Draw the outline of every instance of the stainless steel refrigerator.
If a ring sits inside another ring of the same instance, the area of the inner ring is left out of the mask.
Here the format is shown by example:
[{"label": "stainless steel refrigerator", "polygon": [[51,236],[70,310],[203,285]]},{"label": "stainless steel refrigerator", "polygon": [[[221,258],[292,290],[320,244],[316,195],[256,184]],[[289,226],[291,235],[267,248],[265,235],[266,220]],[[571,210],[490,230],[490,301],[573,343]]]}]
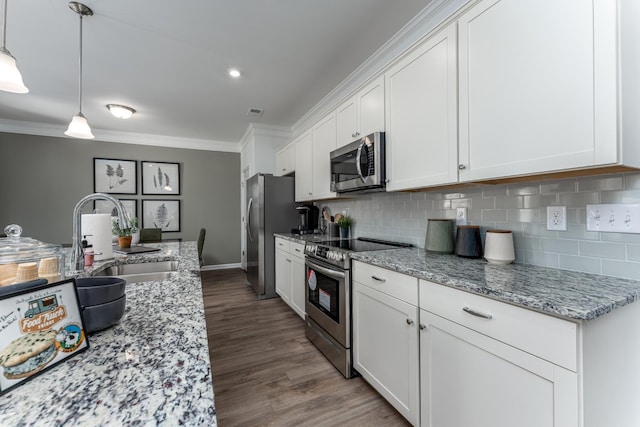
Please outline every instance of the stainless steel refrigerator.
[{"label": "stainless steel refrigerator", "polygon": [[275,241],[273,233],[279,232],[290,233],[293,228],[297,228],[299,218],[294,200],[294,177],[277,177],[266,174],[257,174],[247,180],[246,197],[246,257],[247,281],[257,294],[259,299],[273,298],[277,296],[275,289]]}]

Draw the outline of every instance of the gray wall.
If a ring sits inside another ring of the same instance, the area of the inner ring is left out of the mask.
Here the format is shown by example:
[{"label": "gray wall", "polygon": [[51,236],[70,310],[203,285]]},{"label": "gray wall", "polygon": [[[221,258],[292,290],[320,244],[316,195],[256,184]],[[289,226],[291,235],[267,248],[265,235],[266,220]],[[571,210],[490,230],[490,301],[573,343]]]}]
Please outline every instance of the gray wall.
[{"label": "gray wall", "polygon": [[11,223],[20,224],[24,230],[23,235],[51,243],[72,243],[72,214],[74,206],[82,197],[93,192],[93,157],[118,159],[175,162],[180,163],[181,173],[181,196],[142,196],[140,176],[140,165],[138,161],[138,195],[114,195],[118,198],[137,199],[138,218],[142,217],[141,199],[181,199],[181,232],[164,233],[163,238],[181,238],[185,241],[197,240],[199,229],[204,226],[207,230],[204,253],[206,265],[240,263],[240,153],[232,153],[156,147],[138,145],[4,133],[0,133],[0,229]]},{"label": "gray wall", "polygon": [[[480,225],[484,237],[487,227],[513,230],[516,262],[521,263],[636,279],[640,280],[640,234],[591,232],[586,230],[586,204],[597,204],[640,203],[640,173],[628,173],[592,177],[497,185],[475,186],[448,192],[428,191],[409,193],[376,193],[355,197],[349,200],[325,202],[334,215],[344,210],[355,220],[352,229],[354,236],[367,236],[412,243],[419,247],[424,247],[428,218],[455,218],[456,207],[467,207],[470,224]],[[546,231],[546,206],[567,206],[568,227],[566,231]]]}]

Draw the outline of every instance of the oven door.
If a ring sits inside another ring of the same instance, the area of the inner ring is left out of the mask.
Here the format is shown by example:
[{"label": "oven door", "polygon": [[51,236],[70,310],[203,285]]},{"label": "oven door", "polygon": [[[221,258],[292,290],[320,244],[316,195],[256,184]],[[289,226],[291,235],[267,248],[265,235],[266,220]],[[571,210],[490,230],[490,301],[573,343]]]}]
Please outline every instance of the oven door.
[{"label": "oven door", "polygon": [[305,260],[306,268],[306,296],[305,309],[308,316],[345,348],[350,348],[350,329],[349,325],[350,311],[350,285],[349,270],[340,269],[307,256]]}]

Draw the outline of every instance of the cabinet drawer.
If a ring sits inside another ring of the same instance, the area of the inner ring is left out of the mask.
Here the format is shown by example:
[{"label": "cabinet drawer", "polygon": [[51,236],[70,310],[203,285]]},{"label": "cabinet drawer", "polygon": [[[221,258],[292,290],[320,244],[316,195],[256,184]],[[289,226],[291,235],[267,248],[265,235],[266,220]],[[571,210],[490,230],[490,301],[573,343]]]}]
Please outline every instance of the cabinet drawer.
[{"label": "cabinet drawer", "polygon": [[303,258],[304,256],[304,251],[305,245],[297,242],[290,241],[289,244],[289,251],[291,255],[296,257]]},{"label": "cabinet drawer", "polygon": [[413,277],[386,269],[356,261],[352,262],[352,280],[399,299],[413,305],[418,305],[418,279]]},{"label": "cabinet drawer", "polygon": [[577,353],[578,325],[575,323],[463,291],[426,281],[420,279],[420,308],[445,318],[495,339],[568,369],[577,372]]},{"label": "cabinet drawer", "polygon": [[290,241],[285,239],[276,237],[275,240],[275,246],[276,250],[284,250],[285,252],[289,252],[290,250]]}]

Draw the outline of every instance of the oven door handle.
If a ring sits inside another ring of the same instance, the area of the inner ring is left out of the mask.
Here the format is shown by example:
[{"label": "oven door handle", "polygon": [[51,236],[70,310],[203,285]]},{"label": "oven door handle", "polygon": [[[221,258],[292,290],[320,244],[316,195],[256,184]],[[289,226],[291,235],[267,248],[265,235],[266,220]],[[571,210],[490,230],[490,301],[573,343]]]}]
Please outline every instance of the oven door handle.
[{"label": "oven door handle", "polygon": [[314,263],[308,259],[306,259],[305,264],[309,267],[314,269],[321,273],[326,275],[332,278],[339,279],[345,279],[345,274],[342,272],[338,271],[318,265],[318,264]]}]

